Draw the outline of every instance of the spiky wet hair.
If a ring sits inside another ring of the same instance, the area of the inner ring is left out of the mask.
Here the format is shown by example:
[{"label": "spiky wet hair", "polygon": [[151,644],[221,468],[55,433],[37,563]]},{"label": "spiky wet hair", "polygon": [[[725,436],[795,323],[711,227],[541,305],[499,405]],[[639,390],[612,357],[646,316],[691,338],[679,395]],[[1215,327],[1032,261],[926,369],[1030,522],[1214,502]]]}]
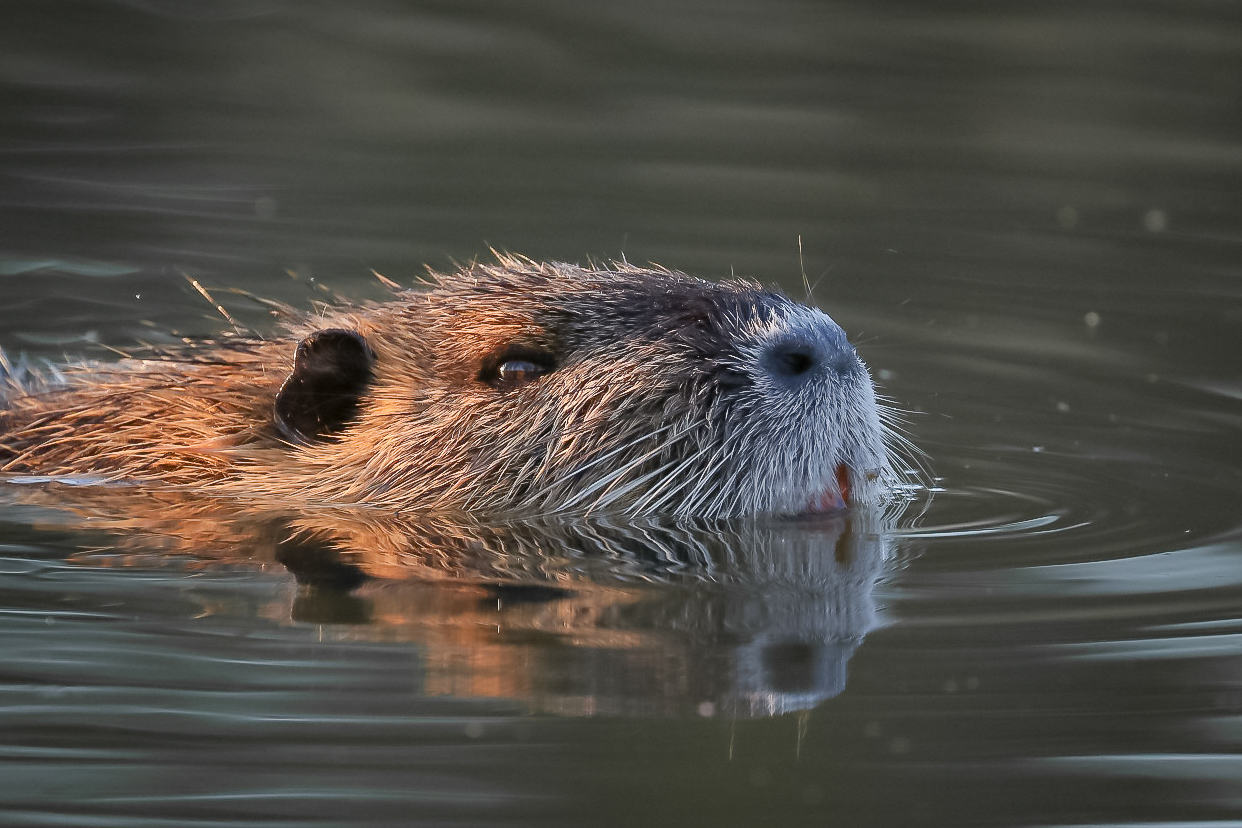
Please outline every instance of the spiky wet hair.
[{"label": "spiky wet hair", "polygon": [[365,502],[400,510],[445,510],[489,514],[609,511],[706,516],[798,512],[828,508],[847,495],[858,501],[878,501],[893,475],[870,376],[838,326],[823,314],[749,281],[707,282],[674,271],[618,264],[596,269],[506,256],[433,277],[425,289],[399,291],[391,302],[332,307],[295,321],[281,340],[228,340],[184,352],[81,369],[60,391],[16,396],[0,419],[0,460],[6,472],[156,481],[232,495],[312,502]]}]

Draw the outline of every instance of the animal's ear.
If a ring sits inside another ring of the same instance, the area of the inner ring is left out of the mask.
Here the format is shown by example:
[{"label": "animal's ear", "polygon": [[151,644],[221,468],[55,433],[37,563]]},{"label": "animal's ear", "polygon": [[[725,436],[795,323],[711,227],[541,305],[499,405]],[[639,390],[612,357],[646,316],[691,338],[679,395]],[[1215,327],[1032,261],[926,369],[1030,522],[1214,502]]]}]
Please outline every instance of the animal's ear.
[{"label": "animal's ear", "polygon": [[373,378],[376,357],[363,336],[355,331],[340,329],[326,329],[314,333],[302,340],[297,347],[293,369],[282,385],[275,399],[274,423],[281,435],[291,442],[301,444],[328,440],[356,417],[360,398]]}]

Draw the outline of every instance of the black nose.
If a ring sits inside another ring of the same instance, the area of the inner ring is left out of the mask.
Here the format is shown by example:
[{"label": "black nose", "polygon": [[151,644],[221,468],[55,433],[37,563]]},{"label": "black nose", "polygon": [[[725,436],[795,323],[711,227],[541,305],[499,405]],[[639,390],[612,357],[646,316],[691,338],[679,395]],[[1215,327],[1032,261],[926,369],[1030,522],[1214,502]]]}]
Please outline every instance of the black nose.
[{"label": "black nose", "polygon": [[797,386],[826,373],[846,374],[854,370],[857,363],[855,351],[845,338],[844,332],[835,327],[815,331],[810,334],[800,334],[783,337],[772,343],[765,349],[760,358],[760,367],[778,382],[788,386]]}]

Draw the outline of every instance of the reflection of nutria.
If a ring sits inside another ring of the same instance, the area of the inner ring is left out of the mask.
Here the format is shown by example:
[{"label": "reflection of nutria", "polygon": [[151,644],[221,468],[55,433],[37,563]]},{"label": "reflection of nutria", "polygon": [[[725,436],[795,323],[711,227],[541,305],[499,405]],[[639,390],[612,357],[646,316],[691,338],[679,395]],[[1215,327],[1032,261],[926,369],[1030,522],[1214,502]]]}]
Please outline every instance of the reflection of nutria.
[{"label": "reflection of nutria", "polygon": [[292,322],[289,335],[275,339],[227,338],[190,349],[75,369],[60,388],[38,393],[10,392],[0,418],[0,468],[10,476],[83,476],[191,487],[199,491],[282,501],[370,503],[396,509],[435,509],[493,514],[610,511],[710,516],[821,511],[881,499],[893,477],[870,375],[840,328],[826,315],[748,282],[708,283],[674,272],[621,265],[597,270],[504,257],[435,278],[430,289],[403,291],[386,303],[331,307]]},{"label": "reflection of nutria", "polygon": [[[244,592],[186,588],[190,616],[234,615],[256,599],[253,615],[315,625],[322,639],[405,641],[416,645],[418,681],[423,693],[518,699],[534,711],[577,714],[765,716],[811,708],[843,690],[849,658],[878,621],[873,591],[890,555],[892,517],[886,510],[865,509],[793,520],[763,518],[704,521],[598,516],[485,523],[466,516],[414,513],[395,515],[375,508],[339,507],[255,511],[238,504],[184,493],[128,487],[80,487],[67,492],[22,488],[22,502],[55,506],[23,514],[44,527],[85,529],[90,546],[74,558],[89,567],[130,565],[166,571],[170,554],[186,567],[235,566],[290,570],[300,588],[275,588],[280,575]],[[73,597],[75,608],[107,616],[117,612],[106,589],[95,595]]]}]

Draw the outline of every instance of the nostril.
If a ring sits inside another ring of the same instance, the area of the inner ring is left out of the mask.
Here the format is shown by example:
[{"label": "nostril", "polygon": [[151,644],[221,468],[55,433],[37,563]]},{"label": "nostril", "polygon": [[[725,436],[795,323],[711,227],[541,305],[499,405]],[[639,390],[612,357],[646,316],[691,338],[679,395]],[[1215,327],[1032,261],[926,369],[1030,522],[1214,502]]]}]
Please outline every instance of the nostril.
[{"label": "nostril", "polygon": [[789,377],[798,377],[808,372],[814,368],[817,361],[814,352],[810,347],[794,345],[786,345],[775,349],[772,355],[771,364],[773,370],[776,374]]},{"label": "nostril", "polygon": [[768,344],[760,359],[760,366],[771,377],[779,382],[800,385],[821,371],[826,355],[824,346],[813,338],[804,336],[786,336]]},{"label": "nostril", "polygon": [[784,337],[768,344],[760,357],[759,366],[772,379],[792,387],[800,386],[816,377],[838,374],[844,375],[851,372],[856,358],[842,331],[839,337],[831,338],[825,335],[811,336],[797,335]]}]

